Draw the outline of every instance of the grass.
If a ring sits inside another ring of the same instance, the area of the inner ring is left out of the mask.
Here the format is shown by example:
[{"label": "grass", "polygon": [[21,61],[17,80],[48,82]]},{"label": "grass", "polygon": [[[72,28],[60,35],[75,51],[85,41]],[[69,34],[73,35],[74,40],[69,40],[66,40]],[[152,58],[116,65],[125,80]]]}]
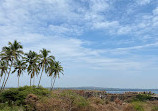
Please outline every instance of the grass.
[{"label": "grass", "polygon": [[133,102],[132,104],[133,106],[136,111],[144,111],[144,104],[146,103],[142,102],[136,101],[138,102]]},{"label": "grass", "polygon": [[158,111],[158,106],[153,106],[152,111]]}]

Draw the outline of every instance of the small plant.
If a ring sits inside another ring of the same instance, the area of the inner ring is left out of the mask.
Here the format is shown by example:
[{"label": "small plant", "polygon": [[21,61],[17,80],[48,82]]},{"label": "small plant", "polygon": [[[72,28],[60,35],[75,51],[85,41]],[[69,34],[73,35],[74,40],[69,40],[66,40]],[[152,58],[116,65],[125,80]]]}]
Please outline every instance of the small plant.
[{"label": "small plant", "polygon": [[143,101],[150,100],[151,99],[151,95],[145,94],[139,94],[131,101]]},{"label": "small plant", "polygon": [[133,106],[136,111],[144,111],[143,104],[145,103],[141,102],[133,102]]},{"label": "small plant", "polygon": [[158,111],[158,106],[154,106],[151,111]]},{"label": "small plant", "polygon": [[100,98],[96,97],[92,97],[87,100],[91,103],[97,104],[96,105],[100,104],[104,104],[104,101]]},{"label": "small plant", "polygon": [[88,104],[87,100],[83,97],[79,95],[78,94],[73,92],[69,90],[65,91],[63,91],[60,95],[61,98],[65,100],[63,101],[67,101],[65,102],[69,103],[70,106],[81,107],[87,106]]}]

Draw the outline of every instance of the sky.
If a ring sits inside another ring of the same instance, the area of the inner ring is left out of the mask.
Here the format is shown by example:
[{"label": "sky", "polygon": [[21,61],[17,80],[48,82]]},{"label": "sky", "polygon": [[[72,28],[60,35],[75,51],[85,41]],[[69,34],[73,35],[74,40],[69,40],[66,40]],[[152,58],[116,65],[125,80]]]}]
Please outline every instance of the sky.
[{"label": "sky", "polygon": [[[50,50],[52,55],[56,56],[56,60],[60,61],[64,69],[64,75],[61,75],[54,85],[57,87],[75,87],[90,86],[110,88],[158,88],[158,0],[0,0],[0,49],[8,44],[9,41],[17,40],[23,44],[25,53],[31,50],[38,52],[43,48]],[[8,87],[17,87],[17,74],[12,74],[7,84]],[[29,77],[26,71],[20,79],[20,86],[29,85]],[[44,75],[41,82],[42,86],[46,87],[50,87],[50,78]],[[35,79],[37,85],[39,77]]]}]

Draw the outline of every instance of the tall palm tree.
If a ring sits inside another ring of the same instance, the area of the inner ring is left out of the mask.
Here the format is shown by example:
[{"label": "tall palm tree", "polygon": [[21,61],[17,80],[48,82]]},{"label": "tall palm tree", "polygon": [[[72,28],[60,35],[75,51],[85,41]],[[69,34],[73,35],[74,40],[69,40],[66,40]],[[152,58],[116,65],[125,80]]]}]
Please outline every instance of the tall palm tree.
[{"label": "tall palm tree", "polygon": [[17,72],[18,80],[18,88],[19,86],[19,79],[21,74],[25,71],[26,67],[27,67],[26,62],[18,60],[13,64],[14,67],[14,71],[13,69],[12,73]]},{"label": "tall palm tree", "polygon": [[[50,63],[50,65],[48,69],[49,71],[49,76],[52,76],[51,83],[51,91],[53,89],[57,76],[59,78],[61,72],[63,75],[63,68],[60,63],[59,61],[54,61],[56,62],[52,61],[52,63]],[[53,80],[54,78],[54,82]]]},{"label": "tall palm tree", "polygon": [[8,75],[2,87],[2,89],[4,89],[10,75],[12,66],[13,66],[14,61],[18,59],[18,58],[22,56],[23,52],[23,50],[22,52],[23,47],[20,42],[17,42],[16,39],[13,43],[9,42],[8,44],[9,45],[2,48],[2,52],[1,57],[2,55],[2,60],[6,60],[7,62],[7,69],[8,67],[7,75]]},{"label": "tall palm tree", "polygon": [[28,51],[30,52],[25,54],[27,56],[25,58],[27,63],[28,63],[27,71],[30,76],[30,85],[31,87],[31,82],[32,78],[36,75],[38,75],[39,71],[39,64],[38,66],[39,62],[39,56],[36,52],[32,51]]},{"label": "tall palm tree", "polygon": [[45,73],[47,73],[48,63],[50,59],[55,59],[55,57],[53,56],[49,56],[50,51],[43,48],[44,49],[40,50],[40,59],[41,57],[40,62],[40,68],[42,69],[39,81],[38,86],[39,87],[41,80],[42,75],[45,70]]},{"label": "tall palm tree", "polygon": [[55,64],[54,66],[55,62],[53,59],[50,59],[49,61],[49,65],[47,69],[48,75],[50,78],[51,76],[51,89],[52,91],[53,81],[54,76],[54,72]]},{"label": "tall palm tree", "polygon": [[0,76],[0,83],[1,83],[3,75],[4,75],[4,79],[5,81],[7,70],[7,65],[6,61],[1,60],[0,63],[0,73],[1,71]]}]

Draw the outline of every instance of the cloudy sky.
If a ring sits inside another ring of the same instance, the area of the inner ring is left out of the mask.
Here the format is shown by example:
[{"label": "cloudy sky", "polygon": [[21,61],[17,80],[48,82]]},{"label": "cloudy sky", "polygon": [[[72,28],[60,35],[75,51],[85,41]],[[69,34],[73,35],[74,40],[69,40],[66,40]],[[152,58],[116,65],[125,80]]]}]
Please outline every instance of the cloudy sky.
[{"label": "cloudy sky", "polygon": [[[23,44],[25,52],[32,50],[39,52],[40,49],[45,48],[52,51],[51,52],[62,64],[64,68],[64,75],[54,84],[58,87],[94,86],[111,88],[158,88],[158,0],[0,0],[0,49],[10,41],[18,40]],[[8,82],[7,86],[17,86],[17,75],[12,75]],[[21,82],[21,85],[29,84],[29,77],[25,74],[20,78]],[[43,76],[42,81],[42,86],[50,86],[50,78]]]}]

